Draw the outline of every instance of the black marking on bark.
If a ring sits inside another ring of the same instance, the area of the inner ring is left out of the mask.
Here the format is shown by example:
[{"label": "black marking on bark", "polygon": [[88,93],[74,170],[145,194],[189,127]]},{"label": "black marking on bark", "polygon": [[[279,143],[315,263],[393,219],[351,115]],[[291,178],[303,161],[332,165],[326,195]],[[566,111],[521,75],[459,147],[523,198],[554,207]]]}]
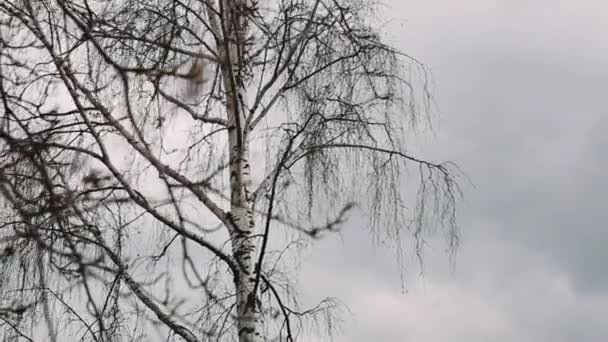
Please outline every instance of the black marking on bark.
[{"label": "black marking on bark", "polygon": [[254,292],[250,292],[247,297],[246,308],[255,311],[257,301],[258,303],[259,301],[256,297],[255,293]]},{"label": "black marking on bark", "polygon": [[231,213],[233,212],[229,212],[226,214],[226,218],[230,225],[233,230],[233,234],[238,237],[239,236],[243,235],[243,230],[239,228],[235,220],[235,216]]},{"label": "black marking on bark", "polygon": [[242,333],[249,334],[253,333],[255,332],[255,328],[249,327],[244,327],[239,330],[239,335],[244,334]]}]

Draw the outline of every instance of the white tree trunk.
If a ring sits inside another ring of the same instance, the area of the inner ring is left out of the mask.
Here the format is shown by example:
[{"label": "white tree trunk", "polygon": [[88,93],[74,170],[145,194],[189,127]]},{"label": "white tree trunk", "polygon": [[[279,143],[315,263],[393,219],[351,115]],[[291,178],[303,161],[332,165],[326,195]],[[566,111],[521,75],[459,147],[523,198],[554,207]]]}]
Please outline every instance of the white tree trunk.
[{"label": "white tree trunk", "polygon": [[[255,288],[256,270],[256,240],[253,236],[255,232],[255,222],[253,214],[250,190],[250,177],[248,157],[248,147],[243,135],[240,142],[238,137],[240,133],[238,129],[231,129],[229,135],[230,156],[231,218],[234,225],[231,230],[231,237],[233,256],[239,268],[239,277],[236,285],[239,338],[239,342],[257,342],[266,341],[264,330],[264,319],[257,293]],[[231,96],[228,107],[233,114],[228,117],[236,117],[235,109],[232,104],[235,96]],[[230,120],[229,125],[235,124]]]},{"label": "white tree trunk", "polygon": [[230,215],[233,225],[230,229],[233,256],[239,268],[239,276],[236,284],[237,300],[238,333],[240,342],[266,342],[264,317],[255,284],[256,280],[256,242],[254,238],[255,226],[250,189],[251,183],[247,128],[245,127],[246,113],[245,99],[246,95],[242,74],[242,57],[245,47],[244,42],[247,34],[246,21],[243,16],[244,10],[250,3],[246,0],[221,0],[223,7],[223,15],[221,19],[224,33],[224,46],[219,48],[223,61],[222,70],[223,84],[226,91],[226,101],[227,121],[229,133],[229,143],[231,203]]}]

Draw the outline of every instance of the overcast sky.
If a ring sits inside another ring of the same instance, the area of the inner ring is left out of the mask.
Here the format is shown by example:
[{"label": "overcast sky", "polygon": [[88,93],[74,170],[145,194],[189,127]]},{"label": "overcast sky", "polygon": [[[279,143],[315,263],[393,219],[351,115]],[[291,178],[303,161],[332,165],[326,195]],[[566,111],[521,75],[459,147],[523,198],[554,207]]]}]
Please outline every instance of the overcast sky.
[{"label": "overcast sky", "polygon": [[607,103],[608,59],[607,25],[608,1],[480,0],[389,0],[387,12],[392,20],[387,28],[395,45],[426,63],[432,69],[436,87],[434,93],[440,112],[435,139],[428,139],[423,152],[427,158],[457,161],[475,186],[464,184],[465,198],[460,207],[459,221],[463,234],[454,272],[450,271],[448,256],[441,241],[433,241],[427,253],[424,278],[419,276],[419,268],[410,260],[405,281],[406,293],[402,293],[394,253],[376,248],[369,242],[369,235],[353,221],[345,230],[344,243],[337,239],[325,240],[309,252],[303,263],[302,290],[310,300],[330,296],[340,297],[351,308],[352,316],[347,316],[340,342],[379,341],[453,342],[502,341],[537,342],[608,341],[608,224],[603,216],[608,212],[608,181],[604,175],[608,164],[608,132]]}]

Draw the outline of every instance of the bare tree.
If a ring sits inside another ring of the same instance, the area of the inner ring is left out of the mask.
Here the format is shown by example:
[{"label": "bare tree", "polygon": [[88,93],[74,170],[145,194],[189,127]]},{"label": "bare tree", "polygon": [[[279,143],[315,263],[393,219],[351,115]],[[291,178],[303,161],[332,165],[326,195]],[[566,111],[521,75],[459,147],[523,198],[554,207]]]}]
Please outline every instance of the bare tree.
[{"label": "bare tree", "polygon": [[[3,198],[0,320],[5,339],[35,340],[37,335],[59,342],[69,337],[90,341],[147,341],[157,338],[191,341],[294,341],[312,315],[331,312],[335,303],[329,300],[310,310],[300,309],[293,291],[287,254],[297,255],[297,247],[339,230],[355,205],[369,218],[373,233],[400,244],[401,235],[411,233],[421,253],[425,236],[437,225],[445,231],[451,248],[457,245],[454,202],[458,192],[450,163],[435,163],[408,154],[405,135],[429,109],[425,67],[416,60],[383,43],[373,25],[373,4],[365,0],[7,0],[0,2],[0,193]],[[420,175],[418,184],[404,184],[408,165]],[[407,189],[417,189],[411,211],[406,210]]]}]

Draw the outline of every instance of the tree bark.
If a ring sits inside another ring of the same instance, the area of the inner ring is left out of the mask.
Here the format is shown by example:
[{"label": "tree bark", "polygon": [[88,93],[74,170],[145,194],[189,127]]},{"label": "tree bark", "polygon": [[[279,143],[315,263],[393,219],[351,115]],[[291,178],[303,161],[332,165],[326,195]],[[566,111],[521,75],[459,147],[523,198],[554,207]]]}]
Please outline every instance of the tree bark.
[{"label": "tree bark", "polygon": [[246,46],[245,42],[247,34],[246,15],[251,8],[251,3],[246,0],[220,0],[221,28],[223,35],[223,44],[218,49],[223,60],[222,69],[223,84],[226,92],[226,108],[228,129],[230,168],[230,196],[231,200],[230,217],[233,226],[229,227],[232,246],[232,252],[239,269],[239,276],[236,280],[238,332],[239,342],[259,342],[266,341],[264,318],[258,294],[255,288],[256,274],[256,267],[255,263],[257,247],[254,236],[255,224],[252,205],[251,184],[247,128],[245,124],[246,118],[246,92],[243,73],[243,57]]}]

